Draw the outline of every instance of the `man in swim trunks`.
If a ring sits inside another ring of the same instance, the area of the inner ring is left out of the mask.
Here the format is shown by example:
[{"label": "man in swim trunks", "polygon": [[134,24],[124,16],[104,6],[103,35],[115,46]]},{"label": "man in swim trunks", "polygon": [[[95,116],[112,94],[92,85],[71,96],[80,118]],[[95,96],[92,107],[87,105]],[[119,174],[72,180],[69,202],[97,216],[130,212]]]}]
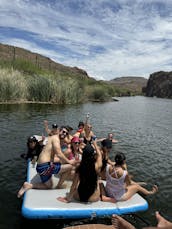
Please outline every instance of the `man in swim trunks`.
[{"label": "man in swim trunks", "polygon": [[[18,193],[18,197],[20,198],[27,190],[32,189],[51,189],[53,185],[52,178],[52,174],[59,174],[60,178],[58,184],[57,183],[57,188],[61,188],[63,183],[65,180],[70,174],[72,169],[76,162],[75,160],[70,160],[62,153],[60,145],[60,139],[64,138],[68,135],[68,131],[63,125],[60,129],[59,135],[55,135],[48,137],[48,141],[47,143],[40,154],[37,162],[37,166],[36,168],[39,175],[40,175],[41,181],[40,183],[34,183],[24,182],[23,186],[21,188]],[[61,160],[65,161],[68,164],[61,164]]]}]

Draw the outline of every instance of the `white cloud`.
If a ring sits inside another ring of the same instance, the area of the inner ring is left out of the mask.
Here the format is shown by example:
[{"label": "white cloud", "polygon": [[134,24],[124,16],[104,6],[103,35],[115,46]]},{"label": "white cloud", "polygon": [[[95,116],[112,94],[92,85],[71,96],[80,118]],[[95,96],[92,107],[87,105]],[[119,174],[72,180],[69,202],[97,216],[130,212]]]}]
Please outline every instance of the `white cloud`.
[{"label": "white cloud", "polygon": [[[162,70],[170,71],[171,54],[172,24],[171,14],[172,4],[170,1],[142,1],[138,0],[132,1],[122,0],[118,1],[104,0],[84,0],[86,1],[78,0],[55,1],[52,5],[50,1],[14,0],[12,5],[10,0],[0,0],[0,25],[4,34],[0,34],[0,42],[22,47],[49,57],[63,64],[73,66],[77,66],[86,70],[90,76],[100,79],[111,79],[115,77],[133,75],[149,77],[152,72]],[[4,32],[6,28],[13,28],[10,33]]]}]

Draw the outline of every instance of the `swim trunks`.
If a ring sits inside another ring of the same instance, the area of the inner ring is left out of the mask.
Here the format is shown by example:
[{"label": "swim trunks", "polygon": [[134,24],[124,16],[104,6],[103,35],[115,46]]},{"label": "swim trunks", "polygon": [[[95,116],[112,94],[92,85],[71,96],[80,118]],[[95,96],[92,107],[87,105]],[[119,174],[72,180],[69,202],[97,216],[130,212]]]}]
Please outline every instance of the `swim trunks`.
[{"label": "swim trunks", "polygon": [[52,176],[52,174],[58,174],[60,170],[61,166],[61,163],[57,162],[58,163],[48,162],[46,163],[38,164],[36,168],[37,172],[40,176],[42,183],[44,183],[48,181]]}]

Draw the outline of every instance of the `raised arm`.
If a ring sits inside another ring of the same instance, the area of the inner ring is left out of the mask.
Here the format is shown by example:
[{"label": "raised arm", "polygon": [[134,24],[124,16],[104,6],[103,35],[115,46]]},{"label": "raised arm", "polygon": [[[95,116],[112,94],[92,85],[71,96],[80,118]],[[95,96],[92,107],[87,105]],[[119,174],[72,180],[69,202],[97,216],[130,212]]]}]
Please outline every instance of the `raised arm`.
[{"label": "raised arm", "polygon": [[90,117],[89,113],[87,113],[86,117],[85,124],[88,124],[89,117]]},{"label": "raised arm", "polygon": [[52,132],[51,131],[48,126],[48,121],[46,120],[44,120],[44,124],[45,130],[48,135]]},{"label": "raised arm", "polygon": [[93,141],[93,144],[97,154],[96,157],[97,155],[95,166],[96,171],[99,172],[100,172],[102,165],[102,154],[100,150],[100,149],[97,144],[96,139]]}]

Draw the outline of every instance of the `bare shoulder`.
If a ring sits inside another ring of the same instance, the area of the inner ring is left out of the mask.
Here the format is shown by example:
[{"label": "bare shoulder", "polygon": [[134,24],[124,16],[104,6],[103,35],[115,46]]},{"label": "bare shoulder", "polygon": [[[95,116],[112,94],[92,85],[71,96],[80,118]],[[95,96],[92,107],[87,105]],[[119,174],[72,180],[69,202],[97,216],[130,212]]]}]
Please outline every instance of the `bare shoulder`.
[{"label": "bare shoulder", "polygon": [[50,141],[54,141],[52,142],[56,141],[59,141],[59,136],[57,135],[53,135],[51,136],[50,137]]}]

